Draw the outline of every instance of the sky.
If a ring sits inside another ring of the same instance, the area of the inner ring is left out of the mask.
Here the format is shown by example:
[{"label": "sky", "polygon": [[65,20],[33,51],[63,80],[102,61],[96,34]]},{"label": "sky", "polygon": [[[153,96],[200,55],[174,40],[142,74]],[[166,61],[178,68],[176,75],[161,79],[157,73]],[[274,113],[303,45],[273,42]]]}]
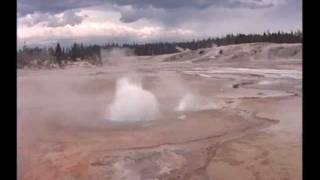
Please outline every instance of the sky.
[{"label": "sky", "polygon": [[17,0],[17,40],[18,46],[24,45],[50,46],[58,42],[67,46],[75,42],[81,42],[87,44],[102,44],[110,42],[125,43],[136,43],[172,41],[182,41],[212,37],[219,37],[231,33],[261,33],[268,30],[272,32],[279,31],[302,30],[302,0]]}]

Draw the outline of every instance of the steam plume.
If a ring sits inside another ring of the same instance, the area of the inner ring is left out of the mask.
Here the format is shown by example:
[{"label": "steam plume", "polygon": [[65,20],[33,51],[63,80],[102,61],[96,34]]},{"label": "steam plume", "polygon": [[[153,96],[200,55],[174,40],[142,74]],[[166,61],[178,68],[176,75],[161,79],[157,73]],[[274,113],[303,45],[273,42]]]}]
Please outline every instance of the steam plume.
[{"label": "steam plume", "polygon": [[133,81],[127,78],[122,78],[117,81],[116,93],[114,100],[110,106],[109,110],[110,120],[115,121],[146,121],[155,119],[159,111],[158,108],[158,103],[156,97],[149,91],[143,89],[141,84]]}]

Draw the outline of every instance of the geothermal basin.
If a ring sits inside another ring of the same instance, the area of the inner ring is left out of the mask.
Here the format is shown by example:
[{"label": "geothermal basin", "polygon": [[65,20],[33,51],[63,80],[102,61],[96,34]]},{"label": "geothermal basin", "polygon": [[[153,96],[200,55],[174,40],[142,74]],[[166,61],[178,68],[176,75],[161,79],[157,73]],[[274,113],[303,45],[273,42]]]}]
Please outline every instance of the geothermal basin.
[{"label": "geothermal basin", "polygon": [[[127,57],[119,55],[119,63],[90,68],[73,67],[53,70],[18,70],[18,179],[74,179],[87,180],[110,179],[121,180],[190,179],[209,180],[239,179],[243,180],[266,179],[302,179],[302,140],[301,136],[302,126],[302,69],[301,44],[286,44],[254,43],[217,47],[192,51],[186,51],[173,54],[154,56]],[[223,53],[219,54],[221,48]]]}]

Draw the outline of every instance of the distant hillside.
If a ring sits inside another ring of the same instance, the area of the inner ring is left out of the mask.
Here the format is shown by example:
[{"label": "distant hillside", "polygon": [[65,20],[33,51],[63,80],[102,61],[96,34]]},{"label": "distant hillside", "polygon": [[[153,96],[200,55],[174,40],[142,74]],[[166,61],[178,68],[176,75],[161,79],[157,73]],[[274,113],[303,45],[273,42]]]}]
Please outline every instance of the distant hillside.
[{"label": "distant hillside", "polygon": [[194,63],[207,61],[222,62],[240,62],[254,61],[259,60],[260,62],[264,60],[268,61],[273,60],[284,60],[282,59],[291,60],[295,60],[302,59],[302,43],[288,43],[284,44],[274,43],[247,43],[245,44],[229,45],[216,47],[212,48],[204,48],[196,50],[191,50],[177,53],[170,55],[172,56],[165,57],[163,61],[169,62],[176,61],[190,61]]},{"label": "distant hillside", "polygon": [[[217,46],[228,45],[233,44],[252,43],[259,42],[282,43],[302,43],[302,31],[297,31],[295,32],[291,31],[290,33],[284,32],[271,33],[267,32],[262,34],[235,34],[237,35],[230,34],[223,37],[210,38],[201,40],[196,40],[185,42],[180,42],[164,43],[162,42],[158,43],[136,44],[130,44],[132,45],[126,44],[122,45],[122,47],[126,47],[134,50],[136,55],[157,55],[162,54],[175,53],[181,51],[181,49],[187,49],[194,50],[202,48],[208,48],[216,45]],[[101,47],[108,48],[118,46],[117,44],[110,44]]]},{"label": "distant hillside", "polygon": [[100,49],[125,48],[131,49],[137,56],[167,54],[181,52],[185,50],[195,50],[203,48],[209,48],[214,46],[218,46],[234,44],[251,43],[259,42],[282,43],[302,43],[302,31],[280,32],[281,31],[272,33],[268,32],[260,34],[230,34],[223,37],[210,38],[206,39],[183,42],[164,42],[140,44],[123,44],[111,43],[103,45],[93,45],[87,46],[75,43],[71,48],[62,47],[57,43],[56,47],[44,48],[39,48],[37,47],[33,48],[25,46],[17,52],[17,67],[22,68],[28,66],[49,66],[52,64],[56,64],[60,65],[66,62],[87,61],[93,64],[101,64],[101,53]]}]

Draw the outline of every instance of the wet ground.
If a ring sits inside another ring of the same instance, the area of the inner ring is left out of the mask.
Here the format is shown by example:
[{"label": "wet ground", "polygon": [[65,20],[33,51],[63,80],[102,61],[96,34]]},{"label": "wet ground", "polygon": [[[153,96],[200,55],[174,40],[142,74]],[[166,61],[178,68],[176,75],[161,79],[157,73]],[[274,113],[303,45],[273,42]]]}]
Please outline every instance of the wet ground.
[{"label": "wet ground", "polygon": [[[301,134],[302,128],[302,79],[301,59],[262,60],[258,61],[225,61],[203,60],[199,62],[181,61],[166,61],[171,55],[153,57],[141,57],[124,66],[108,66],[87,69],[74,68],[59,70],[18,71],[18,170],[20,179],[79,179],[152,180],[161,179],[222,180],[241,179],[245,180],[264,179],[269,180],[302,179],[302,162],[301,158],[302,144]],[[116,80],[122,77],[138,77],[142,82],[143,88],[155,94],[159,103],[160,114],[154,121],[138,122],[112,122],[105,118],[105,112],[114,97]],[[196,105],[184,111],[176,111],[178,103],[187,94],[192,94],[196,99]]]}]

